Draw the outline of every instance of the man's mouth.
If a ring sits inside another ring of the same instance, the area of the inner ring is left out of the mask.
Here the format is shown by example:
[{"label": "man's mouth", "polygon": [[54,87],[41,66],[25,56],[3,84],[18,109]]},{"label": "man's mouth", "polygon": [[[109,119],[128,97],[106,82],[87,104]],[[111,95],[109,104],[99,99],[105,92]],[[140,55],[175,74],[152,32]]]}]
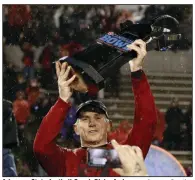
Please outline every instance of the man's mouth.
[{"label": "man's mouth", "polygon": [[89,133],[97,133],[99,131],[95,130],[90,130]]}]

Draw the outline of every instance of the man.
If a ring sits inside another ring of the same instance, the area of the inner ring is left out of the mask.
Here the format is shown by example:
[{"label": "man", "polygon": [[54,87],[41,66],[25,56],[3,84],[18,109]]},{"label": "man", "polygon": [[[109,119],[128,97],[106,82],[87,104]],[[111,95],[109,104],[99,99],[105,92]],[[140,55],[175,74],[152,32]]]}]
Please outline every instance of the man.
[{"label": "man", "polygon": [[[81,148],[73,150],[67,149],[56,145],[55,139],[59,133],[64,123],[64,118],[67,114],[71,106],[69,102],[73,89],[82,92],[86,92],[86,87],[84,84],[75,74],[71,77],[70,76],[71,67],[64,63],[61,65],[58,61],[56,64],[56,71],[58,78],[59,94],[59,98],[54,106],[50,110],[43,120],[35,138],[34,145],[34,151],[37,159],[49,176],[118,176],[120,175],[109,168],[106,172],[98,168],[89,168],[86,162],[87,160],[87,148],[104,148],[109,149],[113,148],[107,139],[107,134],[110,130],[111,124],[108,118],[106,107],[101,102],[95,101],[90,101],[83,104],[77,109],[77,121],[74,127],[76,133],[80,135],[81,143]],[[132,130],[129,134],[127,140],[123,143],[126,145],[137,146],[141,148],[144,158],[145,158],[150,146],[155,130],[156,122],[157,120],[154,99],[145,75],[142,70],[143,60],[146,54],[146,44],[141,40],[137,40],[127,47],[130,49],[136,51],[137,57],[130,61],[131,77],[133,90],[135,98],[135,115],[134,124]],[[130,158],[128,162],[132,162]]]}]

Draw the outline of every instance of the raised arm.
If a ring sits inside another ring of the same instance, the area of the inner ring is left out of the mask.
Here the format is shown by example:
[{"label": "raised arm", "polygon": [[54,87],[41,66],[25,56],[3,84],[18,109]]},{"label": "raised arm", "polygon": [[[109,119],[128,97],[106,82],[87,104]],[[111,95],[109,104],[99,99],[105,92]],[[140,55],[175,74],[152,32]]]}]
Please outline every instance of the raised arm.
[{"label": "raised arm", "polygon": [[154,99],[148,83],[147,78],[145,74],[142,69],[143,60],[146,54],[146,44],[141,40],[136,40],[133,44],[129,46],[129,48],[136,51],[138,55],[137,54],[137,58],[134,59],[129,62],[131,71],[132,88],[133,90],[135,101],[135,107],[134,120],[133,127],[131,131],[125,144],[131,145],[138,146],[140,147],[143,153],[144,158],[145,158],[147,154],[152,141],[153,135],[154,135],[157,121],[157,117]]},{"label": "raised arm", "polygon": [[55,140],[61,129],[63,125],[66,116],[70,107],[69,100],[72,94],[72,85],[79,87],[79,85],[77,85],[78,81],[75,82],[76,75],[70,76],[71,67],[66,64],[68,63],[64,63],[61,65],[58,61],[56,64],[56,71],[58,78],[58,80],[59,98],[55,104],[44,118],[36,135],[33,148],[35,155],[41,165],[48,174],[50,176],[65,176],[66,171],[65,166],[67,153],[71,152],[57,145]]},{"label": "raised arm", "polygon": [[65,117],[68,112],[70,105],[65,102],[61,99],[59,98],[55,104],[44,118],[39,128],[35,138],[34,143],[33,149],[36,157],[40,164],[50,177],[51,176],[61,176],[65,175],[64,172],[65,164],[66,156],[67,152],[66,149],[62,148],[56,144],[56,138],[60,131],[63,125]]}]

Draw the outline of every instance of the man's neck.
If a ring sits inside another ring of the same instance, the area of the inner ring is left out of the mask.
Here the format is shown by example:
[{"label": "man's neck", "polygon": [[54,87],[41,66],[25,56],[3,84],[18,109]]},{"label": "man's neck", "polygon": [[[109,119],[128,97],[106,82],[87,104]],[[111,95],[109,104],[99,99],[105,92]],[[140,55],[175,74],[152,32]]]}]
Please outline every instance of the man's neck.
[{"label": "man's neck", "polygon": [[83,143],[85,142],[81,143],[81,147],[84,148],[94,148],[103,147],[107,145],[108,144],[110,144],[106,141],[98,143],[85,143],[87,142]]}]

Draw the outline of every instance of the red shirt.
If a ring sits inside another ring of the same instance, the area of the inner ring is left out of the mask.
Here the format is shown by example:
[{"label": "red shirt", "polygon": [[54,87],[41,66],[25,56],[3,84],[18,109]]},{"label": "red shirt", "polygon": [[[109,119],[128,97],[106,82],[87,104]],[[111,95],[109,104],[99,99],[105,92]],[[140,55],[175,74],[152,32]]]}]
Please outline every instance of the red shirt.
[{"label": "red shirt", "polygon": [[39,87],[28,87],[26,90],[26,92],[28,96],[28,102],[30,106],[34,105],[37,101],[40,93],[40,91]]},{"label": "red shirt", "polygon": [[30,67],[34,66],[33,65],[33,61],[31,57],[27,56],[25,56],[24,59],[24,65]]},{"label": "red shirt", "polygon": [[29,118],[30,112],[30,108],[28,102],[29,101],[24,100],[20,100],[18,99],[14,101],[13,105],[13,109],[14,115],[18,124],[26,124],[27,120],[28,116]]},{"label": "red shirt", "polygon": [[[33,148],[35,153],[36,157],[41,165],[48,174],[50,176],[100,176],[102,171],[101,169],[87,167],[86,160],[86,149],[79,148],[74,150],[61,147],[57,145],[55,139],[64,125],[64,120],[70,108],[70,104],[66,103],[59,98],[54,106],[50,110],[44,118],[36,135]],[[146,157],[148,151],[152,141],[155,130],[157,120],[156,111],[154,100],[151,90],[146,77],[143,72],[140,78],[136,78],[132,77],[132,86],[134,94],[135,100],[135,114],[133,128],[129,134],[127,139],[123,144],[138,146],[142,149],[144,157]],[[111,169],[109,168],[107,176],[120,176]],[[106,147],[111,149],[111,144]]]}]

